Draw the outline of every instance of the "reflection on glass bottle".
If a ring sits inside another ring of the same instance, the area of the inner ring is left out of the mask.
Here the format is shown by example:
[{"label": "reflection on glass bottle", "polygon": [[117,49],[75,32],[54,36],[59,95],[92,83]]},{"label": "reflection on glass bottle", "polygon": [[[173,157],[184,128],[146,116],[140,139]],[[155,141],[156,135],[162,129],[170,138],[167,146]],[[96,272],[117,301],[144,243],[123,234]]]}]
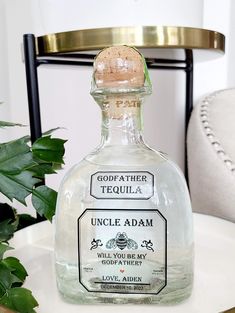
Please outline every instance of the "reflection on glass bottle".
[{"label": "reflection on glass bottle", "polygon": [[191,294],[193,278],[193,245],[192,212],[187,188],[183,175],[177,166],[165,156],[147,146],[143,140],[141,108],[144,98],[151,93],[151,85],[144,59],[136,49],[125,46],[106,48],[99,53],[94,63],[94,71],[91,94],[102,109],[102,138],[100,146],[67,173],[60,187],[56,211],[56,226],[55,249],[57,283],[59,291],[66,300],[79,303],[176,303],[186,298]]}]

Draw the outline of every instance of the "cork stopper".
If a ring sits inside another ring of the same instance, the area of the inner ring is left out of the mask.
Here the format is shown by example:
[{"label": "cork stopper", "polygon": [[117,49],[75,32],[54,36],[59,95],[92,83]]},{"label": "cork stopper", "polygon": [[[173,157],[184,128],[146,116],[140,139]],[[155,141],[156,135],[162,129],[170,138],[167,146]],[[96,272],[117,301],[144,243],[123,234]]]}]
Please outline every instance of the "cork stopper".
[{"label": "cork stopper", "polygon": [[139,114],[140,110],[142,95],[146,95],[151,93],[151,83],[149,79],[147,68],[143,56],[134,48],[126,46],[114,46],[102,50],[97,56],[94,63],[94,70],[91,94],[101,107],[103,114],[113,119],[120,119],[129,118],[127,116]]},{"label": "cork stopper", "polygon": [[145,69],[142,56],[137,50],[131,47],[125,46],[116,46],[103,49],[97,56],[94,63],[94,77],[95,83],[98,88],[138,88],[144,86],[145,78]]}]

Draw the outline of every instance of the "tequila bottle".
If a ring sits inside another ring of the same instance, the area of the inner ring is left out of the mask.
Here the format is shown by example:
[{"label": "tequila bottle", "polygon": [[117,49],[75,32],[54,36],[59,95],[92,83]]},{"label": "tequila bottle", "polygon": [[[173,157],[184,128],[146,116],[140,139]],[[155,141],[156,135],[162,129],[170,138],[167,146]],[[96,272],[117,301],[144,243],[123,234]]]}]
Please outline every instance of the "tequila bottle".
[{"label": "tequila bottle", "polygon": [[146,145],[143,138],[141,109],[144,98],[151,93],[151,84],[144,59],[136,49],[125,46],[107,48],[100,52],[95,60],[91,94],[102,110],[102,138],[100,146],[92,152],[68,172],[60,186],[56,211],[56,224],[55,247],[57,286],[63,297],[70,302],[87,303],[176,303],[188,297],[192,291],[193,273],[193,246],[192,213],[189,195],[184,177],[178,167],[165,155],[152,149]]}]

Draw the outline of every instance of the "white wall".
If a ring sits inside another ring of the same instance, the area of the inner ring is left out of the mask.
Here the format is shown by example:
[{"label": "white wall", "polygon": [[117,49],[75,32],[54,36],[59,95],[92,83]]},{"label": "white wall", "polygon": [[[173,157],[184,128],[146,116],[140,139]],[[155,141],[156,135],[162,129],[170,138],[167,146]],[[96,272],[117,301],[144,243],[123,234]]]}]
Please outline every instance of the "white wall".
[{"label": "white wall", "polygon": [[228,33],[229,39],[227,46],[228,47],[227,54],[227,85],[228,87],[232,87],[235,86],[235,77],[234,70],[235,70],[234,66],[235,60],[234,61],[235,51],[235,20],[234,16],[235,12],[235,1],[231,1],[230,4],[230,14],[228,18],[228,19],[230,22]]},{"label": "white wall", "polygon": [[180,25],[184,26],[191,25],[200,27],[202,20],[202,16],[203,0],[141,0],[121,0],[117,1],[103,0],[88,0],[84,1],[80,0],[34,0],[33,3],[35,15],[35,24],[38,34],[42,34],[82,28],[91,28],[100,27],[138,25]]},{"label": "white wall", "polygon": [[[9,94],[8,104],[10,109],[11,120],[15,122],[19,122],[28,126],[29,123],[27,111],[27,95],[25,77],[24,65],[22,61],[22,37],[24,33],[30,32],[34,31],[33,26],[31,4],[31,0],[23,0],[19,1],[11,0],[5,0],[5,12],[6,16],[5,23],[5,31],[7,58],[7,70]],[[15,129],[11,130],[12,136],[18,136],[23,135],[29,131],[27,127],[22,129]]]},{"label": "white wall", "polygon": [[[10,118],[10,107],[8,101],[9,97],[8,82],[8,63],[7,50],[6,45],[7,47],[6,26],[5,28],[6,22],[5,6],[2,0],[0,0],[0,120],[9,120]],[[5,130],[0,130],[0,141],[2,142],[6,141],[9,137],[8,138],[9,133]]]},{"label": "white wall", "polygon": [[231,4],[234,2],[230,0],[204,0],[204,4],[202,13],[203,19],[202,24],[202,28],[216,30],[226,35],[226,54],[221,57],[213,58],[213,53],[209,54],[202,51],[196,51],[195,54],[194,88],[194,99],[195,103],[203,96],[218,89],[223,89],[228,87],[234,85],[234,79],[230,80],[233,77],[229,77],[229,72],[235,65],[234,60],[230,52],[232,43],[234,45],[231,35],[232,33],[234,37],[234,31],[232,27],[233,20],[232,17]]},{"label": "white wall", "polygon": [[[207,93],[217,89],[225,88],[234,84],[234,77],[233,72],[234,62],[232,54],[235,48],[232,13],[235,13],[235,4],[230,0],[163,0],[122,0],[118,1],[102,0],[88,0],[84,1],[72,0],[3,0],[6,16],[6,21],[1,20],[0,23],[5,24],[5,37],[0,33],[1,42],[7,38],[7,44],[5,49],[0,49],[2,56],[7,50],[8,60],[8,66],[4,70],[8,81],[9,93],[9,106],[12,120],[28,124],[28,116],[24,66],[21,60],[20,45],[23,33],[31,32],[37,35],[74,29],[114,26],[141,25],[177,25],[209,28],[223,32],[227,37],[227,52],[225,56],[211,60],[204,51],[195,51],[195,65],[194,96],[196,101]],[[100,114],[97,106],[89,95],[91,72],[91,68],[79,67],[45,67],[39,67],[39,75],[43,130],[57,126],[64,126],[68,129],[59,133],[69,139],[66,151],[66,160],[67,168],[78,161],[96,145],[98,144],[100,136]],[[184,124],[184,115],[185,76],[183,72],[154,71],[150,70],[150,74],[152,78],[154,90],[152,98],[148,98],[145,108],[145,129],[146,141],[155,148],[167,152],[183,168]],[[49,181],[53,186],[57,187],[64,172]],[[181,53],[170,51],[155,51],[156,56]],[[28,128],[21,130],[13,131],[14,135],[22,134],[28,132]],[[201,63],[201,59],[208,60]]]}]

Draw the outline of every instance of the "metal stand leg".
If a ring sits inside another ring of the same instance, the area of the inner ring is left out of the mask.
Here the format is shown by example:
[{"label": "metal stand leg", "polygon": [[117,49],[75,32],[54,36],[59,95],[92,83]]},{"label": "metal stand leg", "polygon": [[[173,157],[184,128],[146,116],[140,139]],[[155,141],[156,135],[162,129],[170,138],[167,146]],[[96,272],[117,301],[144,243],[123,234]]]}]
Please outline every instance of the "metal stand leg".
[{"label": "metal stand leg", "polygon": [[188,173],[187,154],[187,131],[188,125],[193,107],[193,54],[192,50],[185,50],[186,58],[186,67],[185,71],[186,75],[186,94],[185,113],[185,177],[188,184]]},{"label": "metal stand leg", "polygon": [[192,50],[187,50],[185,51],[186,55],[186,70],[185,68],[186,76],[186,99],[185,118],[185,126],[187,132],[187,129],[190,117],[193,107],[193,55]]},{"label": "metal stand leg", "polygon": [[38,80],[37,69],[37,65],[35,41],[35,36],[31,34],[27,34],[23,36],[24,49],[25,67],[26,71],[27,91],[30,123],[31,141],[33,142],[42,135],[41,125],[40,108],[39,99]]},{"label": "metal stand leg", "polygon": [[[40,108],[39,97],[38,83],[37,66],[36,50],[35,43],[35,36],[31,34],[26,34],[23,38],[25,63],[26,75],[27,88],[28,100],[29,115],[30,121],[30,127],[31,141],[32,143],[38,138],[42,135],[41,124]],[[37,223],[46,219],[37,214]]]}]

